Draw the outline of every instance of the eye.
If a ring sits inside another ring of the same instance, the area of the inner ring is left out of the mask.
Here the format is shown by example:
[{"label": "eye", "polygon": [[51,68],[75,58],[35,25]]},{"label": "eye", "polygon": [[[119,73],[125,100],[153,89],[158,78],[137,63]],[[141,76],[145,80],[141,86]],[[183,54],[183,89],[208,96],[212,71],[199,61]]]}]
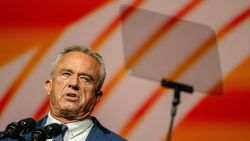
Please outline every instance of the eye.
[{"label": "eye", "polygon": [[90,78],[86,76],[79,76],[80,80],[88,82],[89,80],[90,82]]},{"label": "eye", "polygon": [[62,72],[61,75],[66,78],[70,77],[71,75],[71,73],[69,72]]},{"label": "eye", "polygon": [[82,82],[87,83],[93,83],[93,80],[91,79],[92,78],[86,75],[80,75],[79,78]]}]

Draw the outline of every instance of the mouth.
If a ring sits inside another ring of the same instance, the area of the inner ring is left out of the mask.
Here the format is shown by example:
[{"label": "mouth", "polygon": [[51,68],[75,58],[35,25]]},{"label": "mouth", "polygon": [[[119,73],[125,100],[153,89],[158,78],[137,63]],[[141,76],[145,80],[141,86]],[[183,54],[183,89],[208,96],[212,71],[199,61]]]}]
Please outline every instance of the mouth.
[{"label": "mouth", "polygon": [[74,93],[68,93],[64,95],[65,99],[69,101],[73,101],[74,102],[79,100],[79,95]]}]

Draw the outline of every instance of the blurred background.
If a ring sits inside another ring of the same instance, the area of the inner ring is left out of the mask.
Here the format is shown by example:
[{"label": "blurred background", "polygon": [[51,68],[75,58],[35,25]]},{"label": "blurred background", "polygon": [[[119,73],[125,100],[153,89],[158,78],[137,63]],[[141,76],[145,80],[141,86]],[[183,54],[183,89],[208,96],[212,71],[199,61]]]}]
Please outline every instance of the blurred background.
[{"label": "blurred background", "polygon": [[[107,69],[107,77],[103,89],[104,94],[93,113],[100,121],[105,126],[131,141],[165,141],[171,118],[170,114],[173,97],[173,90],[161,87],[160,81],[139,75],[145,71],[134,73],[129,68],[140,64],[138,60],[142,60],[153,49],[169,40],[168,35],[177,30],[178,23],[183,20],[208,27],[213,33],[201,38],[192,34],[194,30],[182,31],[195,38],[187,42],[183,38],[176,36],[175,43],[182,42],[184,46],[162,47],[167,51],[174,51],[187,53],[176,64],[171,67],[169,78],[175,79],[185,77],[189,69],[195,69],[195,63],[208,55],[212,49],[216,49],[217,59],[210,57],[210,63],[219,65],[221,75],[216,76],[217,80],[210,81],[209,70],[191,78],[198,78],[201,83],[208,82],[204,91],[195,91],[191,94],[181,93],[181,100],[174,123],[172,141],[179,141],[187,140],[198,141],[250,141],[250,49],[249,45],[250,27],[250,0],[211,0],[207,1],[197,0],[157,0],[153,1],[133,0],[114,1],[96,0],[88,1],[84,0],[66,1],[52,0],[35,1],[29,0],[24,1],[0,0],[0,7],[0,131],[3,131],[8,124],[28,117],[32,117],[38,120],[48,113],[48,98],[44,90],[44,81],[50,77],[51,62],[59,51],[65,47],[74,44],[86,44],[101,54],[104,58]],[[126,27],[126,22],[131,20],[140,10],[146,11],[146,15],[137,18]],[[218,92],[218,84],[222,81],[224,93],[220,95],[213,95],[214,92]],[[195,50],[185,51],[185,47],[189,49],[189,44],[195,43]],[[160,23],[155,24],[158,19],[156,15],[161,15]],[[129,55],[124,52],[129,46],[130,50]],[[191,54],[196,54],[193,60],[189,58]],[[163,58],[158,66],[166,62]],[[187,68],[177,67],[186,64]],[[210,38],[217,38],[211,42]],[[172,59],[177,60],[173,55]],[[171,20],[173,18],[179,20]]]}]

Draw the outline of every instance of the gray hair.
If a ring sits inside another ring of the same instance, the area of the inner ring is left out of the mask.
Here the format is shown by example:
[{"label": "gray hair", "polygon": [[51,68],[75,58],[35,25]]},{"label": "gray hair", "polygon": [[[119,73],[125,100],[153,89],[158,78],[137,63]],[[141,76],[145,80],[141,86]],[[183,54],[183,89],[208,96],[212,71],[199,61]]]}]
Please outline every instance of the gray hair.
[{"label": "gray hair", "polygon": [[90,48],[85,45],[74,45],[64,48],[64,50],[58,54],[55,60],[52,65],[51,77],[53,77],[53,74],[57,64],[58,64],[59,61],[63,56],[64,55],[70,52],[76,51],[77,52],[81,52],[86,54],[94,58],[100,65],[100,69],[98,78],[97,82],[96,86],[97,84],[97,91],[101,91],[99,90],[101,89],[105,79],[106,75],[106,70],[104,62],[102,56],[96,52],[95,52]]}]

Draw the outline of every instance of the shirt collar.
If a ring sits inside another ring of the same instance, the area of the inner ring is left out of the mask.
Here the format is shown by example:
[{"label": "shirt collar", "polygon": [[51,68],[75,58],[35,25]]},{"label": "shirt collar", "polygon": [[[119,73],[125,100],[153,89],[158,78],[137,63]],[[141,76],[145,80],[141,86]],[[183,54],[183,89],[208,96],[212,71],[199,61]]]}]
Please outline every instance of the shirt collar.
[{"label": "shirt collar", "polygon": [[[92,126],[93,126],[93,122],[90,118],[88,119],[84,119],[84,120],[71,123],[66,124],[68,128],[69,138],[72,138],[87,130]],[[48,116],[45,126],[50,124],[52,123],[56,123],[61,124],[60,121],[59,121],[52,117],[50,113],[49,112]]]}]

